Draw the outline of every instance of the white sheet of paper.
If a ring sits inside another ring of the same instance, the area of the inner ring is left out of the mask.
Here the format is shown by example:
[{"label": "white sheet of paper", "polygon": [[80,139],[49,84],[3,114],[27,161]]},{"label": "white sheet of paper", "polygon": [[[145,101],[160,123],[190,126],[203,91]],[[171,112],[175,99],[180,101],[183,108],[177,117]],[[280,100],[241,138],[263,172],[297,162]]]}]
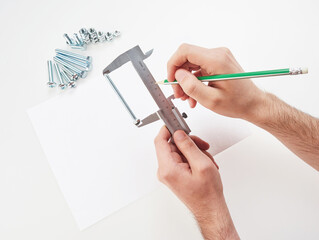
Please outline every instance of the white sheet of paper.
[{"label": "white sheet of paper", "polygon": [[[142,128],[137,128],[117,97],[102,75],[99,77],[80,83],[76,89],[68,90],[41,104],[28,110],[28,113],[53,172],[80,229],[86,228],[151,191],[157,183],[156,176],[157,164],[153,140],[163,123],[159,121]],[[192,130],[192,134],[199,136],[211,144],[211,153],[215,155],[249,135],[249,130],[242,121],[223,117],[213,113],[199,106],[195,109],[190,110],[186,103],[176,100],[174,102],[181,112],[186,111],[189,117],[186,121]],[[157,110],[153,100],[137,75],[130,63],[110,75],[140,119]],[[153,62],[152,58],[145,62],[150,66],[156,66],[156,54]],[[165,92],[173,93],[171,89],[166,86]]]}]

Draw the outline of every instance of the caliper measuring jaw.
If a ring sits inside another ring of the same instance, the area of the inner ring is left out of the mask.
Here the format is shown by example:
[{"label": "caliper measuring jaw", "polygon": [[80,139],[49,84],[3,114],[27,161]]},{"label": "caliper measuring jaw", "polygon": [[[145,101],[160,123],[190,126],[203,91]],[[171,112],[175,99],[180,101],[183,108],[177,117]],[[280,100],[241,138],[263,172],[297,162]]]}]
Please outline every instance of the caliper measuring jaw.
[{"label": "caliper measuring jaw", "polygon": [[[172,135],[176,130],[184,130],[188,135],[191,131],[183,117],[186,118],[186,114],[182,116],[178,110],[171,101],[174,99],[174,95],[166,98],[149,70],[143,61],[143,60],[147,58],[152,54],[153,50],[148,51],[144,54],[138,45],[120,55],[111,63],[103,70],[103,74],[106,78],[110,84],[133,119],[134,123],[137,127],[141,127],[158,120],[161,118]],[[158,111],[148,116],[142,120],[137,118],[112,80],[109,75],[110,73],[123,65],[128,62],[131,62],[140,77],[159,108]]]}]

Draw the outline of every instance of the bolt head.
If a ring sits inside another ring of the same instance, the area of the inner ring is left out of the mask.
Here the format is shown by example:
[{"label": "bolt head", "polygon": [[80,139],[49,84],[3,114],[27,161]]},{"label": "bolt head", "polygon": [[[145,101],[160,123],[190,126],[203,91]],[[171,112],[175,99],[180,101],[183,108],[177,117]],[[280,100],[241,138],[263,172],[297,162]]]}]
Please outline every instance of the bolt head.
[{"label": "bolt head", "polygon": [[78,74],[73,74],[71,77],[73,81],[77,81],[79,78]]},{"label": "bolt head", "polygon": [[64,84],[59,84],[59,86],[61,89],[62,90],[66,89],[67,85],[63,83]]},{"label": "bolt head", "polygon": [[71,88],[75,88],[76,87],[76,83],[74,81],[70,81],[68,84],[68,87]]},{"label": "bolt head", "polygon": [[85,78],[88,74],[88,72],[86,71],[82,71],[79,75],[81,78]]},{"label": "bolt head", "polygon": [[54,88],[56,85],[56,83],[54,82],[47,82],[47,84],[50,88]]}]

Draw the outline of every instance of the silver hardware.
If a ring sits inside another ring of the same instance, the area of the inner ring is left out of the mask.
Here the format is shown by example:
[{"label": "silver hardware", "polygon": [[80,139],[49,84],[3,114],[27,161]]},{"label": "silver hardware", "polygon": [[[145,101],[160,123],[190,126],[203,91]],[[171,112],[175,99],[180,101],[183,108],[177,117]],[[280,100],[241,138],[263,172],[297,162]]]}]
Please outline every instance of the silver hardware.
[{"label": "silver hardware", "polygon": [[73,81],[79,80],[78,79],[79,77],[77,73],[74,72],[68,68],[62,65],[59,65],[62,70],[68,74]]},{"label": "silver hardware", "polygon": [[95,43],[99,42],[98,34],[97,33],[95,29],[93,28],[89,28],[89,32],[88,30],[89,33],[91,42]]},{"label": "silver hardware", "polygon": [[63,33],[63,37],[65,38],[67,44],[69,45],[73,44],[73,43],[72,39],[68,36],[69,35],[65,33],[64,35]]},{"label": "silver hardware", "polygon": [[112,36],[114,35],[109,32],[108,31],[105,35],[106,40],[108,41],[112,41],[114,36]]},{"label": "silver hardware", "polygon": [[[152,54],[152,50],[145,53],[143,53],[139,46],[136,46],[131,49],[127,51],[120,55],[103,70],[103,75],[107,78],[111,85],[114,90],[119,97],[138,127],[147,125],[152,122],[157,121],[160,117],[164,122],[171,134],[178,130],[184,130],[187,134],[191,131],[183,117],[173,103],[174,96],[170,96],[169,98],[166,98],[149,70],[143,61],[143,60],[147,58]],[[159,110],[145,118],[141,121],[138,119],[136,117],[121,94],[112,81],[109,76],[109,72],[110,73],[123,65],[128,62],[131,62],[133,66],[139,75],[147,89],[158,106]]]},{"label": "silver hardware", "polygon": [[78,66],[82,68],[86,71],[87,71],[91,70],[91,66],[92,66],[90,63],[77,60],[78,59],[71,58],[61,54],[62,55],[58,54],[56,57],[69,63],[71,63]]},{"label": "silver hardware", "polygon": [[89,44],[90,42],[90,36],[87,30],[88,29],[83,28],[82,27],[79,31],[80,36],[83,41],[85,44]]},{"label": "silver hardware", "polygon": [[86,28],[82,28],[79,30],[79,34],[78,36],[75,32],[74,34],[74,38],[71,38],[66,34],[63,35],[66,39],[67,44],[72,48],[74,49],[78,49],[85,50],[88,44],[91,43],[96,43],[100,42],[111,41],[115,38],[120,36],[121,35],[120,31],[115,30],[114,32],[107,32],[97,31],[93,28],[89,28],[88,31]]},{"label": "silver hardware", "polygon": [[97,33],[98,35],[99,42],[105,42],[106,41],[106,37],[104,33],[100,31]]},{"label": "silver hardware", "polygon": [[56,53],[66,55],[66,56],[81,60],[86,61],[91,63],[92,61],[92,57],[90,56],[86,56],[78,54],[68,51],[60,49],[55,49],[55,51]]},{"label": "silver hardware", "polygon": [[61,75],[61,71],[59,67],[56,63],[54,63],[55,71],[56,69],[56,74],[60,84],[59,85],[59,86],[63,91],[66,87],[66,85],[63,80]]},{"label": "silver hardware", "polygon": [[56,57],[53,57],[53,59],[55,62],[60,64],[70,69],[79,75],[79,77],[84,78],[87,76],[87,71],[82,70],[61,59]]},{"label": "silver hardware", "polygon": [[55,87],[56,85],[55,81],[54,83],[53,74],[52,61],[50,60],[48,60],[47,63],[48,68],[49,80],[47,83],[47,85],[51,88]]},{"label": "silver hardware", "polygon": [[76,87],[76,83],[70,79],[68,75],[62,70],[63,71],[60,71],[61,76],[62,76],[67,84],[70,88],[74,88]]},{"label": "silver hardware", "polygon": [[113,82],[111,78],[110,78],[108,74],[104,74],[104,76],[105,76],[112,87],[127,110],[134,121],[134,124],[137,125],[140,123],[140,119],[137,119],[135,115],[127,103],[124,98],[121,94],[116,86]]}]

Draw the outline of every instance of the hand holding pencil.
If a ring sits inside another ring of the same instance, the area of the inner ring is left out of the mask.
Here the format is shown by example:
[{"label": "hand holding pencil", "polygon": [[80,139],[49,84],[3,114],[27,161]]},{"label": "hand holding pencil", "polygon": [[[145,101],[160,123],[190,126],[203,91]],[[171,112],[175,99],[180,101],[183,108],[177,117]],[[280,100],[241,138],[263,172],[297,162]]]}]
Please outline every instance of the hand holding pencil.
[{"label": "hand holding pencil", "polygon": [[[265,93],[257,87],[249,78],[258,77],[308,73],[306,68],[288,69],[290,68],[265,71],[253,72],[244,72],[243,70],[230,51],[226,48],[220,48],[208,49],[183,43],[179,48],[172,56],[167,65],[168,76],[166,81],[159,82],[158,84],[170,84],[173,88],[175,97],[184,100],[188,100],[191,108],[195,107],[197,102],[209,109],[219,114],[236,118],[242,118],[248,120],[255,118],[262,113],[259,110],[259,105],[265,101]],[[207,81],[208,85],[202,84],[202,81]],[[232,79],[237,81],[224,81]]]}]

